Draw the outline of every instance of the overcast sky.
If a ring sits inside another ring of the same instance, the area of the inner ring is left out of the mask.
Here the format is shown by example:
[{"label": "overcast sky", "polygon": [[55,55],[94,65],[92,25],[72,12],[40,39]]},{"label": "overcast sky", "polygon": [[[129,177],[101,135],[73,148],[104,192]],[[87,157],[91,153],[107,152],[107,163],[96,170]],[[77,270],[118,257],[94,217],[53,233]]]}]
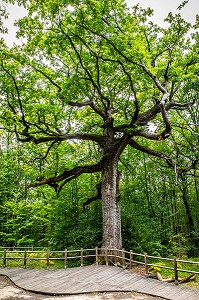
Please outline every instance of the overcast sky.
[{"label": "overcast sky", "polygon": [[[153,21],[159,25],[164,27],[164,19],[170,11],[175,12],[173,13],[180,12],[176,10],[178,6],[182,3],[182,0],[166,0],[162,1],[158,0],[125,0],[130,7],[138,3],[143,7],[151,7],[154,11]],[[9,34],[3,36],[8,46],[11,46],[16,40],[15,36],[16,30],[13,24],[15,20],[24,16],[25,16],[26,12],[22,7],[14,6],[9,4],[5,4],[6,7],[9,14],[9,19],[5,21],[5,26],[9,29]],[[181,11],[182,16],[189,22],[194,23],[196,14],[199,14],[199,0],[189,0],[189,3]],[[2,33],[1,36],[2,38]]]}]

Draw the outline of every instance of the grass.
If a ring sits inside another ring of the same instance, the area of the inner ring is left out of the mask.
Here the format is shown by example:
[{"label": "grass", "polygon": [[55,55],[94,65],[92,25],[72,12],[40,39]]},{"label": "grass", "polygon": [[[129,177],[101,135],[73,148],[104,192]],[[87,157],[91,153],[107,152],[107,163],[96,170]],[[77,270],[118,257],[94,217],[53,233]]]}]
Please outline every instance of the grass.
[{"label": "grass", "polygon": [[[47,268],[47,252],[34,252],[34,253],[27,251],[27,255],[26,268],[30,268],[45,269]],[[22,268],[24,267],[24,251],[6,251],[6,267],[11,268],[17,267]],[[55,252],[50,252],[49,268],[52,269],[63,269],[64,267],[64,252],[54,253]],[[68,267],[72,267],[80,265],[80,259],[78,258],[73,261],[68,261],[67,264]],[[3,254],[1,251],[0,256],[0,267],[3,267]],[[12,259],[10,258],[8,257],[12,257]]]},{"label": "grass", "polygon": [[[26,269],[27,268],[46,269],[49,265],[49,269],[55,270],[58,269],[63,269],[65,266],[64,255],[64,251],[62,252],[53,252],[55,251],[49,252],[50,254],[49,264],[47,266],[47,251],[39,251],[35,252],[27,251]],[[24,251],[19,251],[13,250],[15,251],[6,251],[6,267],[9,268],[17,268],[15,267],[23,268],[24,266]],[[67,267],[71,268],[72,267],[76,267],[81,265],[79,254],[77,251],[76,253],[72,253],[73,258],[68,257],[67,260]],[[88,265],[94,263],[94,260],[91,258],[84,258],[84,262],[83,260],[84,265]],[[5,266],[4,265],[4,258],[3,260],[4,253],[0,251],[0,268]]]},{"label": "grass", "polygon": [[[149,258],[148,263],[155,265],[157,267],[154,267],[155,271],[156,271],[160,272],[163,278],[174,278],[174,270],[166,269],[167,267],[170,268],[174,268],[174,264],[173,261],[169,261],[158,259],[150,259]],[[183,272],[178,270],[178,278],[184,278],[188,277],[191,273],[198,272],[199,272],[199,264],[193,264],[186,262],[177,262],[177,265],[178,269],[187,270],[191,272]],[[182,284],[184,285],[192,287],[197,288],[199,289],[199,274],[196,274],[195,276],[195,280]],[[188,261],[193,262],[191,261],[199,262],[199,258],[195,258],[189,259],[186,258],[185,260]],[[166,268],[161,268],[161,267],[165,267]]]}]

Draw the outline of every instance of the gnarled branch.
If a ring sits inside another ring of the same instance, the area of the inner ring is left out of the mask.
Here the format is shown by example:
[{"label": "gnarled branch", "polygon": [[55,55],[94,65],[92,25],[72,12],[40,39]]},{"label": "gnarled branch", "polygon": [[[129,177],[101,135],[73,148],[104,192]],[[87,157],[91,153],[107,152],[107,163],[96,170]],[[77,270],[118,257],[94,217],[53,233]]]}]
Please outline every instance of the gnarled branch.
[{"label": "gnarled branch", "polygon": [[[58,176],[53,177],[49,178],[39,178],[39,181],[31,184],[28,187],[28,188],[41,186],[44,185],[48,185],[53,186],[59,182],[65,180],[64,183],[68,182],[84,173],[90,173],[99,172],[101,169],[101,163],[99,163],[89,166],[79,166],[74,168],[70,170],[65,170],[63,173]],[[58,190],[58,194],[60,191],[60,187]],[[63,185],[62,186],[63,188]]]},{"label": "gnarled branch", "polygon": [[95,186],[97,190],[97,194],[93,197],[88,198],[83,204],[83,208],[85,211],[86,206],[93,202],[97,200],[100,200],[102,196],[101,191],[101,182]]},{"label": "gnarled branch", "polygon": [[141,145],[136,142],[135,140],[131,139],[129,143],[129,145],[136,149],[153,156],[158,157],[165,160],[166,162],[169,166],[170,167],[174,168],[175,166],[175,165],[170,157],[165,154],[161,152],[158,152],[156,151]]},{"label": "gnarled branch", "polygon": [[84,107],[89,105],[90,103],[90,101],[80,103],[78,102],[69,101],[68,104],[69,105],[75,107]]},{"label": "gnarled branch", "polygon": [[164,94],[168,93],[167,92],[167,91],[161,84],[156,76],[157,75],[155,75],[148,69],[143,61],[142,61],[140,65],[147,74],[151,77],[155,84],[158,89]]},{"label": "gnarled branch", "polygon": [[93,141],[99,144],[99,145],[103,145],[104,139],[102,136],[98,136],[98,135],[84,133],[80,134],[76,133],[77,134],[59,135],[55,135],[45,136],[37,138],[33,136],[30,135],[32,134],[28,134],[26,138],[20,138],[18,135],[18,140],[22,142],[29,142],[31,141],[35,143],[35,144],[39,144],[51,141],[58,142],[75,139],[80,140],[86,140]]}]

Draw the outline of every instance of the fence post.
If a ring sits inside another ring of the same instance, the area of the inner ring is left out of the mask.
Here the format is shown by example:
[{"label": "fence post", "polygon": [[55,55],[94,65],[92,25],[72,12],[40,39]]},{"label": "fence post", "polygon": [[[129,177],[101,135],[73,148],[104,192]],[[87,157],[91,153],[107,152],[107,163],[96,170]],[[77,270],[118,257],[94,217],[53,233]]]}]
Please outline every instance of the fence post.
[{"label": "fence post", "polygon": [[3,266],[5,269],[6,265],[6,249],[4,249],[3,263]]},{"label": "fence post", "polygon": [[83,267],[83,248],[81,248],[81,267]]},{"label": "fence post", "polygon": [[49,263],[50,251],[48,249],[47,254],[47,270],[49,270]]},{"label": "fence post", "polygon": [[106,246],[105,251],[105,256],[106,266],[108,266],[108,250]]},{"label": "fence post", "polygon": [[125,251],[123,247],[122,252],[122,262],[123,270],[125,267],[125,252],[123,251]]},{"label": "fence post", "polygon": [[147,253],[144,253],[144,257],[145,269],[145,276],[148,276],[148,266]]},{"label": "fence post", "polygon": [[131,249],[130,252],[130,270],[132,273],[132,269],[133,257],[133,253]]},{"label": "fence post", "polygon": [[96,259],[96,265],[98,265],[98,247],[95,247],[95,251]]},{"label": "fence post", "polygon": [[27,255],[27,251],[25,249],[24,254],[24,269],[26,269]]},{"label": "fence post", "polygon": [[64,254],[64,269],[68,268],[67,267],[67,249],[65,249]]},{"label": "fence post", "polygon": [[114,249],[114,263],[116,267],[117,265],[117,251],[115,247]]},{"label": "fence post", "polygon": [[178,257],[174,256],[174,272],[175,284],[178,285],[178,272],[177,267],[178,269],[177,262],[177,258]]}]

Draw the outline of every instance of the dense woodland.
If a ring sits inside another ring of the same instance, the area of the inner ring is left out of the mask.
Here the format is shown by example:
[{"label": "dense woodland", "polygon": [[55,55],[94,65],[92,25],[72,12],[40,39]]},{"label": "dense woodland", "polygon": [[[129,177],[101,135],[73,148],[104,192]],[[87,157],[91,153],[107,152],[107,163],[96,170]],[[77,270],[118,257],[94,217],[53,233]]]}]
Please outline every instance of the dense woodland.
[{"label": "dense woodland", "polygon": [[[102,242],[102,222],[101,201],[98,200],[83,208],[83,204],[88,198],[96,195],[95,183],[99,182],[99,175],[85,175],[67,184],[58,198],[52,187],[40,187],[36,189],[26,189],[27,182],[34,180],[40,169],[40,174],[44,174],[44,169],[50,171],[57,168],[57,164],[65,165],[65,160],[61,155],[63,149],[59,149],[53,154],[56,158],[53,164],[50,158],[45,162],[42,158],[42,153],[31,147],[25,147],[12,142],[11,137],[8,133],[4,140],[4,146],[1,150],[1,208],[0,237],[2,246],[21,246],[34,245],[48,247],[56,249],[88,247],[100,246]],[[193,256],[198,255],[199,245],[199,219],[198,171],[194,170],[183,176],[179,177],[171,170],[158,160],[152,158],[145,154],[129,149],[121,159],[120,168],[122,170],[121,189],[122,225],[123,246],[127,249],[142,252],[146,251],[151,254],[160,255],[176,254]],[[75,143],[70,145],[70,150],[73,157],[73,162],[80,160],[77,151],[79,145]],[[189,156],[189,145],[186,149]],[[88,150],[87,155],[91,156]]]},{"label": "dense woodland", "polygon": [[[0,246],[23,246],[32,245],[56,249],[91,247],[103,245],[121,247],[139,252],[147,252],[152,255],[173,255],[193,257],[198,256],[199,246],[199,115],[198,89],[199,85],[198,18],[194,25],[185,22],[178,13],[175,17],[170,13],[167,19],[167,28],[161,28],[149,21],[153,10],[135,6],[130,13],[123,1],[50,1],[23,1],[23,5],[29,12],[28,16],[18,22],[19,29],[18,36],[25,39],[24,44],[9,49],[1,39],[0,89],[1,93],[0,118]],[[121,232],[120,229],[120,209],[121,204]],[[186,1],[178,9],[183,9]],[[7,13],[2,10],[2,18]]]}]

